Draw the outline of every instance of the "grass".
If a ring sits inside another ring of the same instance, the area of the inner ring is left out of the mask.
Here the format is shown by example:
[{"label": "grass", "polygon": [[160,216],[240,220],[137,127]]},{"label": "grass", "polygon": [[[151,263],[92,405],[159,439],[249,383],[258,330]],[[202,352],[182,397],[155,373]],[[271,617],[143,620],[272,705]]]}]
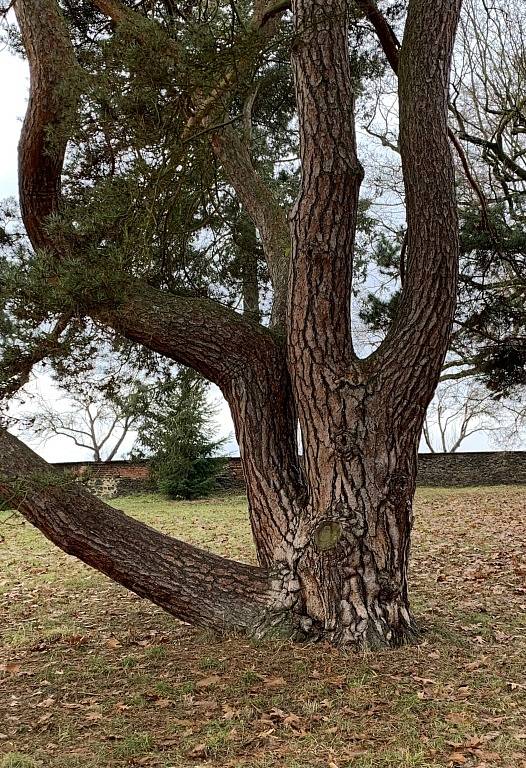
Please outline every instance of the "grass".
[{"label": "grass", "polygon": [[[10,518],[0,531],[0,768],[61,768],[235,766],[246,768],[476,768],[526,768],[526,489],[509,487],[450,490],[418,490],[411,581],[414,610],[426,631],[419,646],[375,654],[344,654],[326,646],[297,646],[284,642],[253,643],[238,637],[221,638],[180,623],[54,548],[20,518]],[[171,503],[154,496],[117,499],[116,506],[156,527],[224,555],[251,561],[253,554],[244,498],[231,496],[197,503]]]}]

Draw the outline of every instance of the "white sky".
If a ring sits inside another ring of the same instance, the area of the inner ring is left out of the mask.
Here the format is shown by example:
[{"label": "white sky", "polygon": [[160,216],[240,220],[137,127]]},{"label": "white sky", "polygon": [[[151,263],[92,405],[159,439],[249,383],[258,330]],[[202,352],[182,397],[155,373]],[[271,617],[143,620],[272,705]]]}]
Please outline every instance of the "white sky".
[{"label": "white sky", "polygon": [[[17,146],[22,120],[27,102],[28,76],[27,64],[5,50],[0,51],[0,81],[2,85],[2,109],[0,117],[0,198],[17,195]],[[57,437],[42,444],[32,442],[33,447],[48,461],[73,461],[90,459],[89,451],[77,447],[66,438]],[[219,437],[229,438],[224,449],[225,453],[235,456],[238,452],[237,446],[233,438],[234,430],[228,407],[217,387],[212,387],[211,398],[218,406],[219,411],[216,420],[219,430]],[[483,434],[476,434],[463,443],[461,450],[468,451],[491,450],[488,439]],[[44,376],[39,376],[37,381],[33,382],[32,388],[36,388],[46,397],[56,400],[56,393],[49,378]],[[131,448],[133,436],[124,445],[121,455]],[[424,445],[421,450],[426,450]]]}]

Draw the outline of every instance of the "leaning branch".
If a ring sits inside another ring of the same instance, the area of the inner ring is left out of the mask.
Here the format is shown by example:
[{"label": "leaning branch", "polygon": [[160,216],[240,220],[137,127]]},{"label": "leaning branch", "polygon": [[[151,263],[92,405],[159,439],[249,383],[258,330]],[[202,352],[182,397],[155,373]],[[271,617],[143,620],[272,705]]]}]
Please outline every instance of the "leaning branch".
[{"label": "leaning branch", "polygon": [[8,505],[16,509],[48,538],[66,552],[100,571],[128,589],[153,602],[183,621],[228,630],[247,630],[264,611],[269,599],[269,582],[265,570],[220,557],[163,534],[109,506],[87,492],[79,482],[57,472],[16,438],[0,428],[0,497]]},{"label": "leaning branch", "polygon": [[258,230],[268,262],[271,280],[274,289],[273,316],[273,325],[283,323],[286,309],[288,270],[290,250],[290,232],[286,214],[261,176],[255,169],[247,143],[240,139],[237,133],[231,126],[211,135],[212,147],[221,164],[230,183],[236,191],[245,209]]},{"label": "leaning branch", "polygon": [[67,327],[71,319],[71,315],[67,314],[60,317],[51,331],[38,341],[30,351],[21,354],[11,360],[8,364],[4,364],[3,378],[4,382],[0,389],[0,399],[8,399],[21,389],[29,380],[33,367],[55,353],[60,350],[60,337]]}]

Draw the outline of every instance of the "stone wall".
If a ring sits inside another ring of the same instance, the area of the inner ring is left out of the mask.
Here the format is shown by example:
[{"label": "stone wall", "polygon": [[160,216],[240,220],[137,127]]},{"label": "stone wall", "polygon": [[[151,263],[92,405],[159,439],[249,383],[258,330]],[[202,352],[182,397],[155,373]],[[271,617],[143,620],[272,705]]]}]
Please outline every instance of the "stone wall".
[{"label": "stone wall", "polygon": [[[420,454],[418,480],[419,486],[444,487],[456,487],[482,485],[495,485],[526,484],[526,452],[494,452],[439,454]],[[152,490],[147,461],[115,461],[106,463],[63,463],[53,465],[77,476],[97,495],[111,497],[137,493],[145,493]],[[231,491],[243,491],[244,483],[241,461],[239,457],[232,457],[227,459],[225,467],[218,480],[220,488]]]},{"label": "stone wall", "polygon": [[418,484],[422,486],[447,487],[455,487],[485,485],[501,485],[526,484],[526,451],[510,451],[508,452],[472,452],[448,454],[437,453],[433,454],[420,454],[419,459]]}]

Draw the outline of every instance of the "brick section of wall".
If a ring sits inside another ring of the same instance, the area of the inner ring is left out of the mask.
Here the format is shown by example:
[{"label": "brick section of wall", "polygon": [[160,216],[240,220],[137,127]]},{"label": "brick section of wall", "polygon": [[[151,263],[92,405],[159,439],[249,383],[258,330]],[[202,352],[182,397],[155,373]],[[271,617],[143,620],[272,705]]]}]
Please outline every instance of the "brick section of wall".
[{"label": "brick section of wall", "polygon": [[113,461],[109,462],[62,463],[54,464],[55,468],[71,473],[87,486],[96,495],[109,498],[131,494],[147,493],[153,489],[150,480],[148,461]]},{"label": "brick section of wall", "polygon": [[[526,452],[495,452],[440,454],[420,454],[419,459],[418,485],[436,487],[456,487],[482,485],[499,485],[526,484]],[[144,493],[153,490],[150,480],[148,462],[113,461],[106,463],[66,463],[54,464],[56,468],[71,472],[87,485],[98,496],[113,497],[137,493]],[[245,487],[240,457],[231,457],[226,460],[224,469],[218,479],[218,486],[224,490],[243,491]]]}]

